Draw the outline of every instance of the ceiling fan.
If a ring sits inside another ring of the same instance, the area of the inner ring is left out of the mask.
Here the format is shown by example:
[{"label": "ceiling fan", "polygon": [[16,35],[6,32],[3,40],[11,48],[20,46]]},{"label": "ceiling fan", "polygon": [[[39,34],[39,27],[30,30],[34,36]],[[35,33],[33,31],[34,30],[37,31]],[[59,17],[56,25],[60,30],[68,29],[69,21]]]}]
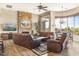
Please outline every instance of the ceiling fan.
[{"label": "ceiling fan", "polygon": [[40,2],[40,5],[36,6],[40,13],[42,9],[44,11],[49,11],[45,8],[48,8],[48,6],[43,6]]}]

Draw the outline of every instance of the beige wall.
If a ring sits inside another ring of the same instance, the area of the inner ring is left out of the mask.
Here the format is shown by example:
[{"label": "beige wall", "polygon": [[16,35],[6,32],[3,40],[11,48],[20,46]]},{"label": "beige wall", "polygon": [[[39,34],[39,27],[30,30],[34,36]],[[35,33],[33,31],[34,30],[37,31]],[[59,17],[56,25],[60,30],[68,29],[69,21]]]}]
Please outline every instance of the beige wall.
[{"label": "beige wall", "polygon": [[32,14],[32,29],[34,32],[35,34],[36,32],[36,31],[34,23],[38,23],[38,18],[39,16],[35,14]]},{"label": "beige wall", "polygon": [[17,12],[15,11],[8,10],[2,9],[0,12],[0,24],[9,23],[17,24],[17,20],[16,22],[17,18]]},{"label": "beige wall", "polygon": [[[0,32],[4,32],[6,31],[2,31],[2,28],[3,24],[8,23],[14,24],[17,25],[17,13],[18,12],[9,10],[1,9],[0,10]],[[8,32],[7,30],[6,32]]]},{"label": "beige wall", "polygon": [[[9,23],[18,25],[17,24],[17,11],[13,11],[4,9],[1,9],[0,12],[0,32],[9,32],[7,31],[2,31],[2,24]],[[32,31],[33,29],[35,33],[36,32],[35,28],[34,23],[38,22],[38,15],[34,14],[32,14],[32,20],[31,18],[32,22]]]}]

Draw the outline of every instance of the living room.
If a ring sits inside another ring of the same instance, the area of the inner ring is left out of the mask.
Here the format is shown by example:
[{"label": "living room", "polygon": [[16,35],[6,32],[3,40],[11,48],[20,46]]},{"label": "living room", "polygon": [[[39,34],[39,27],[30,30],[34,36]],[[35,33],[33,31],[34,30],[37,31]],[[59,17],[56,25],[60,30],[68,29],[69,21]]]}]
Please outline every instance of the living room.
[{"label": "living room", "polygon": [[79,54],[78,46],[79,44],[79,10],[78,12],[79,8],[79,4],[75,3],[71,4],[72,3],[3,3],[1,4],[0,5],[0,39],[1,37],[0,42],[1,50],[0,55],[5,56],[73,56],[74,55],[78,56]]}]

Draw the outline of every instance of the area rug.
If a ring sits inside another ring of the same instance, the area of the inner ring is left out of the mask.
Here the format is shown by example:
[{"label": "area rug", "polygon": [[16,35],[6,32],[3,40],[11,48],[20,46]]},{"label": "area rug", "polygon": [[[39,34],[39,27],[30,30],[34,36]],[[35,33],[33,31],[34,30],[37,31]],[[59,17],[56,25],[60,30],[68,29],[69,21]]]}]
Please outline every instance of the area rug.
[{"label": "area rug", "polygon": [[40,46],[34,49],[32,49],[34,53],[35,53],[39,56],[43,55],[47,53],[47,43],[41,43]]}]

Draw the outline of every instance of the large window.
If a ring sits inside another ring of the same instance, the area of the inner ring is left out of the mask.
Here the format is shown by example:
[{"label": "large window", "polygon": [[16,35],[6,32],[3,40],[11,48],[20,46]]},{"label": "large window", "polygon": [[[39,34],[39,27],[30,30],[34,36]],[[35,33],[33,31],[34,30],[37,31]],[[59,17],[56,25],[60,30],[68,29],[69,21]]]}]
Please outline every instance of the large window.
[{"label": "large window", "polygon": [[67,28],[67,18],[62,18],[60,23],[61,25],[61,29],[63,29]]},{"label": "large window", "polygon": [[74,26],[75,24],[74,29],[74,33],[78,35],[79,35],[79,16],[75,16],[75,20],[74,24],[75,22]]},{"label": "large window", "polygon": [[58,29],[63,29],[67,28],[67,18],[56,18],[55,21],[55,27]]},{"label": "large window", "polygon": [[74,23],[74,17],[68,17],[68,21],[67,19],[68,23],[68,27],[67,25],[68,31],[72,31],[73,33]]},{"label": "large window", "polygon": [[56,18],[55,21],[55,28],[60,29],[60,18]]},{"label": "large window", "polygon": [[75,16],[75,28],[79,28],[79,16]]},{"label": "large window", "polygon": [[74,26],[74,17],[68,17],[68,27],[73,28]]},{"label": "large window", "polygon": [[56,18],[55,21],[55,27],[58,29],[63,29],[67,31],[71,31],[75,34],[79,35],[79,16],[74,16],[70,17],[60,18]]}]

